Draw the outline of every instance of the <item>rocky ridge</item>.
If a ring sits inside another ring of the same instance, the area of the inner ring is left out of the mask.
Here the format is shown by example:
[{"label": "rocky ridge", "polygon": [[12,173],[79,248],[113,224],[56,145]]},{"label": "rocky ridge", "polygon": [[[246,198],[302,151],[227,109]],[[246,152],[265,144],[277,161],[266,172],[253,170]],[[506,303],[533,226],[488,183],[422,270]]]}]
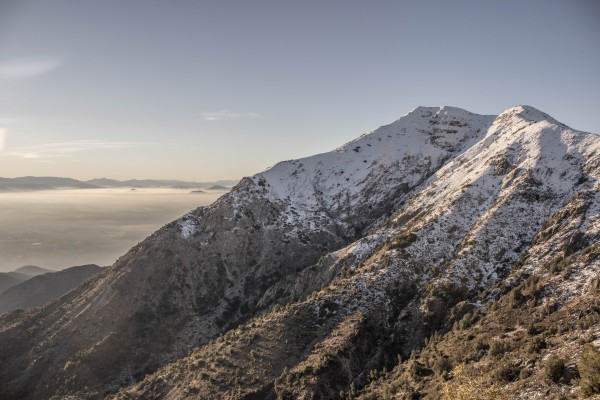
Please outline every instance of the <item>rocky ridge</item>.
[{"label": "rocky ridge", "polygon": [[[394,375],[386,372],[427,351],[429,340],[452,332],[452,324],[475,310],[484,314],[527,274],[544,276],[540,266],[562,254],[573,282],[560,287],[566,294],[557,312],[595,287],[598,260],[600,140],[597,135],[574,131],[532,107],[518,106],[497,116],[480,116],[455,108],[418,108],[397,121],[365,135],[332,152],[281,164],[245,180],[212,205],[193,211],[149,237],[107,270],[57,301],[36,312],[6,315],[0,330],[0,356],[11,367],[0,370],[4,398],[35,398],[69,395],[98,399],[121,388],[116,398],[337,398],[376,393],[376,385],[411,397],[415,391],[433,398],[441,393],[441,380],[428,392],[418,385],[395,385]],[[9,339],[18,344],[10,349],[4,345]]]}]

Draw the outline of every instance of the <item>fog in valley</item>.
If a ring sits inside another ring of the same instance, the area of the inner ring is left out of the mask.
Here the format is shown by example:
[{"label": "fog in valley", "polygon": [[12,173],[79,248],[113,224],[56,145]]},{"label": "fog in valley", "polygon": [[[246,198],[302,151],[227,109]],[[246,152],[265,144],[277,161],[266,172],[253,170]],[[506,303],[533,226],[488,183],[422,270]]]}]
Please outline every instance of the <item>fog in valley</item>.
[{"label": "fog in valley", "polygon": [[209,204],[218,198],[224,192],[193,193],[188,189],[119,189],[91,189],[59,190],[0,193],[0,271],[9,271],[24,265],[31,264],[46,268],[59,270],[70,266],[93,263],[103,266],[110,265],[133,246],[162,226],[196,207]]}]

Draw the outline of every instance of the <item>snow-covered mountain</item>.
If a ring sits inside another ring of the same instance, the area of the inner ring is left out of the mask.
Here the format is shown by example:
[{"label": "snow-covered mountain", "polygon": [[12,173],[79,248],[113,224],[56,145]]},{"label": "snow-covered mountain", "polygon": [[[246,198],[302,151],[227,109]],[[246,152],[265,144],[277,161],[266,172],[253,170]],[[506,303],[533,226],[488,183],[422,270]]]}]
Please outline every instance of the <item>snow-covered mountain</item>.
[{"label": "snow-covered mountain", "polygon": [[[210,206],[196,209],[151,235],[105,271],[52,304],[29,313],[6,314],[0,324],[0,357],[6,361],[0,369],[0,395],[6,398],[42,398],[69,395],[99,398],[119,390],[118,398],[328,398],[374,394],[377,380],[386,389],[396,382],[380,371],[401,368],[411,352],[428,349],[427,340],[452,331],[452,324],[476,308],[483,315],[527,274],[545,277],[544,264],[562,262],[569,274],[553,293],[560,293],[561,307],[591,291],[598,276],[600,141],[598,135],[574,131],[532,107],[518,106],[495,116],[481,116],[451,107],[433,108],[419,107],[393,123],[365,135],[329,153],[282,163],[244,180]],[[423,390],[417,383],[394,393]]]}]

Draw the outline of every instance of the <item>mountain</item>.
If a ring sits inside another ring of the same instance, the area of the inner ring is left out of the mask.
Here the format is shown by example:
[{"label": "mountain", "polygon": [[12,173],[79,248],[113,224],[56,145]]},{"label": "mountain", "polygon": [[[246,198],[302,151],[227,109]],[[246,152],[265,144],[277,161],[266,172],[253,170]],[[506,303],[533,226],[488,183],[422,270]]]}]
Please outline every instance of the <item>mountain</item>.
[{"label": "mountain", "polygon": [[[45,304],[51,300],[56,299],[79,285],[84,281],[102,270],[99,266],[92,264],[72,267],[56,272],[51,272],[35,276],[11,287],[0,293],[0,313],[20,309],[27,309]],[[40,268],[35,271],[42,270],[44,270]]]},{"label": "mountain", "polygon": [[39,267],[32,265],[28,265],[15,269],[14,272],[31,276],[43,275],[42,274],[57,272],[55,270],[51,270]]},{"label": "mountain", "polygon": [[50,270],[31,265],[27,265],[19,268],[13,271],[8,272],[4,273],[0,273],[0,293],[31,278],[37,275],[43,274],[56,271]]},{"label": "mountain", "polygon": [[9,288],[26,280],[32,277],[28,275],[15,272],[8,272],[6,273],[0,273],[0,293]]},{"label": "mountain", "polygon": [[216,185],[222,186],[227,190],[238,182],[234,180],[221,180],[214,182],[191,182],[175,180],[132,180],[122,181],[105,178],[94,179],[86,181],[81,181],[69,178],[47,177],[30,177],[6,178],[0,178],[0,192],[7,191],[53,190],[58,189],[76,189],[109,188],[127,187],[136,188],[154,188],[158,187],[173,188],[201,188]]},{"label": "mountain", "polygon": [[144,188],[166,187],[173,188],[180,188],[184,189],[189,188],[208,187],[212,185],[226,185],[225,189],[227,190],[236,184],[239,181],[230,180],[226,180],[214,182],[193,182],[174,180],[135,180],[137,179],[121,181],[105,178],[98,179],[93,179],[85,182],[89,184],[101,187],[121,187]]},{"label": "mountain", "polygon": [[96,186],[70,178],[44,177],[35,177],[27,176],[29,177],[7,178],[0,178],[0,191],[48,190],[55,189],[82,189],[95,188]]},{"label": "mountain", "polygon": [[229,188],[221,185],[213,185],[207,188],[205,188],[209,190],[224,191],[229,190]]},{"label": "mountain", "polygon": [[[598,305],[600,141],[599,135],[575,131],[530,106],[518,106],[495,116],[481,116],[453,107],[419,107],[408,114],[329,153],[280,163],[241,182],[210,206],[198,208],[157,231],[108,268],[52,303],[32,311],[7,313],[0,318],[0,397],[8,399],[66,397],[135,399],[182,398],[437,398],[470,390],[488,397],[528,398],[589,391],[584,384],[594,379],[595,335],[600,317]],[[581,374],[582,388],[575,387],[575,373]]]}]

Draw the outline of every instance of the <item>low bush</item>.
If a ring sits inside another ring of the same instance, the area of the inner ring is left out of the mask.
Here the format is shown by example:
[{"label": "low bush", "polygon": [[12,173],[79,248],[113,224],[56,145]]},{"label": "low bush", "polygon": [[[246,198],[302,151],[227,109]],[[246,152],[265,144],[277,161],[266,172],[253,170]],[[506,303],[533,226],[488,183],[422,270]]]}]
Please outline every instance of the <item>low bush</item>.
[{"label": "low bush", "polygon": [[520,374],[520,369],[514,364],[510,362],[503,362],[499,367],[495,369],[492,375],[495,381],[499,383],[503,384],[514,381]]},{"label": "low bush", "polygon": [[511,350],[511,346],[509,345],[511,344],[506,341],[502,340],[495,340],[491,342],[489,349],[489,355],[492,356],[499,356]]},{"label": "low bush", "polygon": [[600,393],[600,352],[591,344],[586,344],[583,349],[583,352],[578,367],[580,378],[580,387],[584,395],[589,396]]},{"label": "low bush", "polygon": [[555,355],[551,355],[544,365],[544,374],[547,379],[552,382],[558,383],[564,372],[564,360]]}]

